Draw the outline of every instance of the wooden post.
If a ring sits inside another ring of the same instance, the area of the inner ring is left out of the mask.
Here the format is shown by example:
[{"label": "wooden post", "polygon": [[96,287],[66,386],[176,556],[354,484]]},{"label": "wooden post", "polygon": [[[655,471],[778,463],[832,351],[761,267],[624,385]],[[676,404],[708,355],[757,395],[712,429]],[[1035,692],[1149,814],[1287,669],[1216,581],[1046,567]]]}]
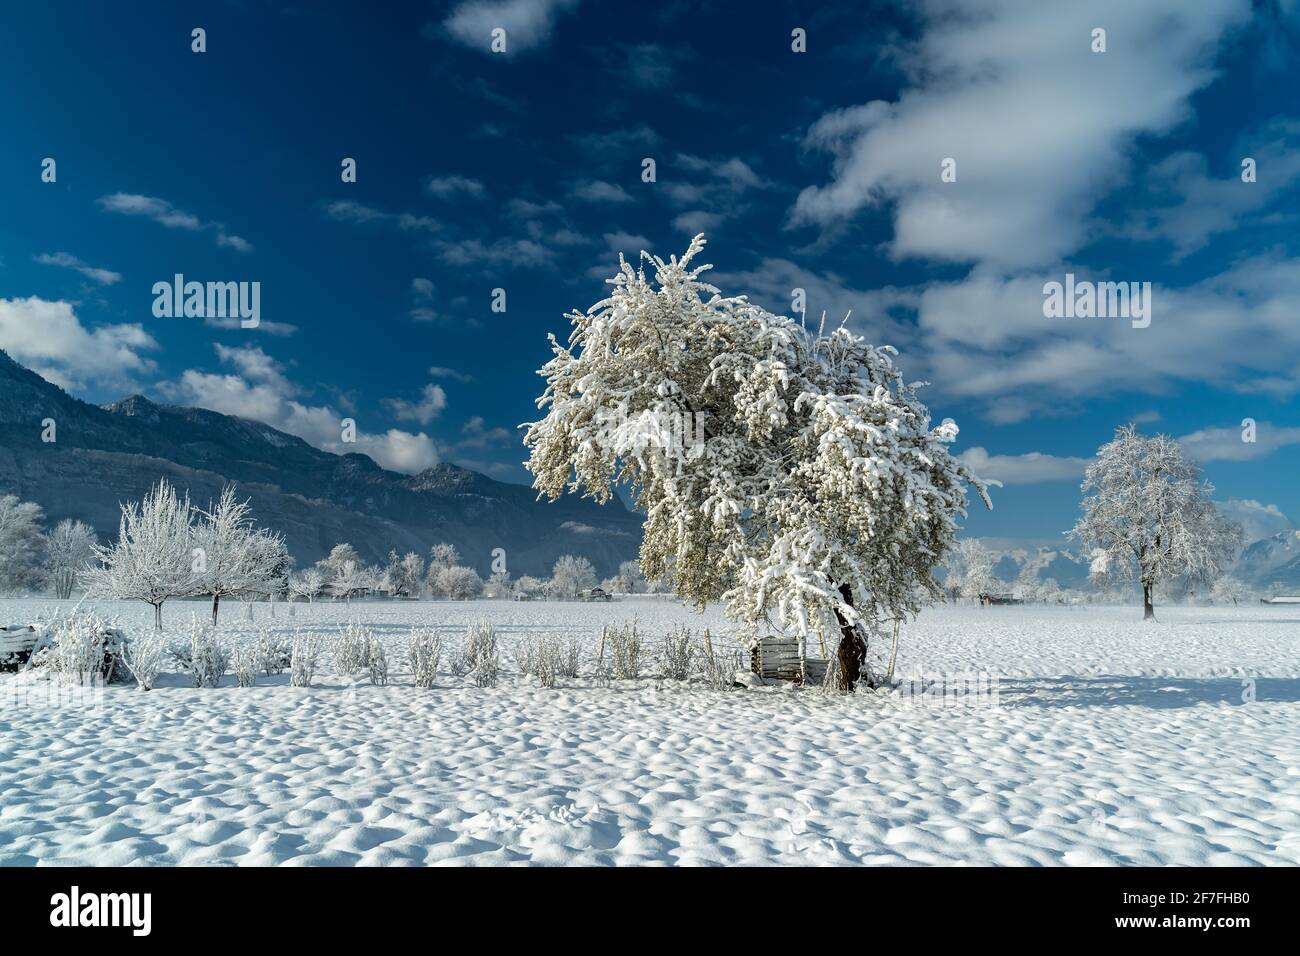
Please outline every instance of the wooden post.
[{"label": "wooden post", "polygon": [[898,641],[899,629],[900,623],[899,619],[894,619],[893,636],[891,650],[887,668],[886,680],[886,684],[892,683],[892,678],[894,673]]}]

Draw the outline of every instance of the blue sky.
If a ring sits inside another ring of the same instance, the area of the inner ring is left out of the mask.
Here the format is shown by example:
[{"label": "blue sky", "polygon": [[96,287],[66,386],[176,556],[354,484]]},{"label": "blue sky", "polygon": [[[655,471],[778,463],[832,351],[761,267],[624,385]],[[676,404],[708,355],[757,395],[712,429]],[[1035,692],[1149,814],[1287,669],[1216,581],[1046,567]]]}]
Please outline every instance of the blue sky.
[{"label": "blue sky", "polygon": [[[959,451],[1004,485],[990,514],[972,512],[970,534],[1050,542],[1074,520],[1085,461],[1125,420],[1185,438],[1226,501],[1261,530],[1300,517],[1300,245],[1296,231],[1300,180],[1300,6],[1293,0],[1164,0],[1053,4],[1013,0],[896,4],[665,3],[635,10],[586,0],[286,5],[247,3],[26,4],[5,9],[0,52],[0,347],[80,397],[99,402],[135,393],[261,419],[337,452],[341,417],[356,418],[360,450],[401,471],[452,460],[510,481],[527,481],[515,426],[533,417],[548,332],[565,332],[564,312],[596,302],[620,252],[677,252],[704,230],[718,284],[788,314],[792,288],[806,288],[809,313],[842,318],[875,343],[896,345],[907,375],[933,383],[925,394],[935,414],[961,424]],[[255,331],[152,316],[152,285],[179,272],[191,280],[260,281],[262,326]],[[1044,318],[1042,286],[1070,272],[1082,279],[1153,283],[1153,322]],[[507,54],[489,51],[492,27],[506,28]],[[340,181],[342,158],[357,159],[358,182]],[[207,53],[191,52],[192,28],[207,30]],[[940,182],[942,159],[956,159],[957,182]],[[1242,158],[1256,159],[1257,182],[1241,182]],[[57,160],[57,182],[41,182],[43,158]],[[1259,423],[1256,443],[1240,441],[1245,417]],[[807,53],[791,51],[792,29],[806,30]],[[641,181],[643,158],[656,159],[657,182]],[[493,288],[506,289],[506,312],[491,311]],[[1106,52],[1091,51],[1095,27],[1106,29]]]}]

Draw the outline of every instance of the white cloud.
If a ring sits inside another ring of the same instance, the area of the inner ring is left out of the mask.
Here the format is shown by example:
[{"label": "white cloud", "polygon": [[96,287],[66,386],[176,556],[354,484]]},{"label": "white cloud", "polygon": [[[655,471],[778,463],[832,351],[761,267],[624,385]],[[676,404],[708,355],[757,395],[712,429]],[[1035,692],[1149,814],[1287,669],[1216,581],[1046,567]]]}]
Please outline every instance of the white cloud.
[{"label": "white cloud", "polygon": [[90,266],[78,258],[66,252],[59,252],[50,254],[41,254],[34,257],[38,263],[73,269],[89,279],[103,285],[113,285],[122,279],[121,274],[111,270]]},{"label": "white cloud", "polygon": [[156,364],[141,353],[158,348],[158,343],[137,323],[100,326],[94,329],[87,329],[75,313],[73,304],[62,300],[49,301],[33,296],[28,298],[0,299],[0,346],[16,361],[64,388],[73,389],[92,381],[108,385],[133,384],[136,376],[153,372]]},{"label": "white cloud", "polygon": [[351,200],[340,200],[329,203],[325,208],[325,215],[329,218],[337,221],[360,225],[376,223],[389,226],[405,231],[414,231],[437,232],[442,226],[432,217],[407,213],[391,213]]},{"label": "white cloud", "polygon": [[[920,299],[920,292],[891,286],[869,290],[855,289],[834,273],[816,273],[786,259],[766,258],[751,270],[736,272],[710,272],[710,280],[728,292],[749,294],[753,301],[778,314],[799,317],[793,307],[793,289],[803,289],[805,294],[805,320],[809,328],[818,329],[825,313],[827,330],[837,327],[848,317],[848,327],[875,345],[889,345],[901,348],[915,340],[915,326],[909,321],[904,321],[900,314],[914,311]],[[909,362],[907,367],[913,378],[917,374],[915,362]]]},{"label": "white cloud", "polygon": [[1243,427],[1218,427],[1202,429],[1180,437],[1178,441],[1189,456],[1202,462],[1223,461],[1249,461],[1264,458],[1281,448],[1300,443],[1300,427],[1288,426],[1277,426],[1268,422],[1257,422],[1254,442],[1243,441]]},{"label": "white cloud", "polygon": [[491,243],[485,243],[477,239],[467,239],[440,243],[439,254],[443,261],[451,265],[464,267],[483,266],[495,266],[534,267],[546,264],[553,258],[553,253],[545,246],[531,239],[515,238],[503,238]]},{"label": "white cloud", "polygon": [[169,400],[261,422],[298,437],[323,450],[339,454],[360,452],[368,455],[381,466],[398,472],[413,473],[438,463],[439,456],[435,442],[423,432],[414,434],[396,429],[374,434],[358,429],[355,443],[343,443],[342,419],[348,417],[329,405],[308,405],[298,399],[302,391],[287,378],[283,365],[256,347],[228,348],[217,344],[217,354],[222,364],[234,369],[234,373],[215,373],[187,369],[177,381],[160,384],[159,389]]},{"label": "white cloud", "polygon": [[466,383],[473,381],[473,376],[449,367],[433,366],[428,369],[428,373],[431,377],[438,378],[449,378],[459,382]]},{"label": "white cloud", "polygon": [[713,231],[724,221],[725,217],[717,212],[702,210],[692,210],[677,215],[672,222],[673,227],[692,236]]},{"label": "white cloud", "polygon": [[485,193],[485,188],[480,181],[459,175],[431,176],[424,183],[425,191],[432,196],[445,199],[454,197],[458,195],[466,195],[476,198],[482,197]]},{"label": "white cloud", "polygon": [[462,428],[462,437],[455,446],[458,450],[469,449],[474,449],[514,442],[516,438],[515,433],[505,428],[499,427],[486,428],[484,419],[480,416],[472,416]]},{"label": "white cloud", "polygon": [[990,455],[984,447],[975,446],[958,455],[980,478],[997,480],[1006,485],[1025,485],[1064,480],[1080,481],[1091,459],[1078,457],[1064,457],[1036,452],[1012,455]]},{"label": "white cloud", "polygon": [[[747,207],[744,194],[750,190],[766,188],[773,185],[757,174],[750,165],[737,157],[708,159],[689,154],[677,154],[673,167],[679,176],[661,187],[672,203],[679,207],[690,207],[674,217],[673,227],[692,235],[715,230],[724,222],[741,214]],[[702,181],[690,181],[683,177],[684,173],[704,177]]]},{"label": "white cloud", "polygon": [[607,278],[616,274],[619,253],[635,266],[642,252],[651,250],[651,241],[643,235],[629,233],[622,231],[606,232],[602,237],[607,253],[587,269],[587,276],[594,278]]},{"label": "white cloud", "polygon": [[446,408],[447,398],[444,389],[436,384],[428,384],[423,387],[419,400],[413,402],[400,399],[388,399],[384,402],[393,415],[399,420],[414,421],[426,426]]},{"label": "white cloud", "polygon": [[[1166,133],[1189,117],[1189,98],[1213,78],[1214,53],[1227,31],[1250,16],[1250,0],[1146,0],[1099,0],[1086,4],[1027,3],[1022,0],[928,0],[922,37],[904,56],[912,81],[895,102],[877,101],[824,115],[807,133],[806,146],[834,155],[831,182],[804,189],[792,212],[792,223],[832,225],[867,207],[890,206],[894,219],[893,255],[984,262],[1011,269],[1048,265],[1079,247],[1087,236],[1092,205],[1125,171],[1128,151],[1138,136]],[[1090,31],[1101,24],[1108,30],[1108,52],[1091,53]],[[949,156],[957,161],[957,183],[940,183],[940,161]]]},{"label": "white cloud", "polygon": [[217,222],[206,222],[188,212],[179,209],[161,198],[119,192],[98,198],[98,203],[104,211],[127,215],[145,217],[165,227],[193,231],[215,231],[218,246],[232,248],[241,253],[252,252],[253,245],[241,237],[227,233],[224,224]]},{"label": "white cloud", "polygon": [[1291,530],[1295,527],[1288,517],[1274,504],[1264,504],[1254,499],[1238,499],[1234,498],[1224,502],[1216,502],[1216,507],[1221,513],[1242,526],[1244,534],[1242,543],[1247,545],[1282,532]]},{"label": "white cloud", "polygon": [[571,193],[575,198],[588,202],[598,203],[602,202],[623,203],[631,201],[633,197],[620,185],[601,180],[587,180],[575,184]]},{"label": "white cloud", "polygon": [[203,223],[198,217],[178,209],[162,199],[135,194],[115,193],[99,198],[98,203],[106,211],[127,215],[144,216],[166,227],[197,231],[203,229]]},{"label": "white cloud", "polygon": [[649,126],[643,124],[638,126],[597,133],[586,133],[574,136],[573,141],[592,161],[619,164],[625,160],[630,153],[658,145],[660,136]]},{"label": "white cloud", "polygon": [[[1234,230],[1244,217],[1259,212],[1300,177],[1300,122],[1278,119],[1236,146],[1226,176],[1210,174],[1205,156],[1183,151],[1165,158],[1148,172],[1145,180],[1148,193],[1170,199],[1170,203],[1137,214],[1124,232],[1132,238],[1166,240],[1173,245],[1175,262],[1205,246],[1211,236]],[[1242,181],[1239,163],[1244,156],[1256,160],[1257,180],[1251,184]]]},{"label": "white cloud", "polygon": [[651,43],[641,43],[623,47],[626,59],[620,70],[634,85],[647,90],[661,90],[671,83],[674,73],[674,63],[681,55],[660,45]]},{"label": "white cloud", "polygon": [[575,8],[579,0],[463,0],[443,23],[448,33],[459,42],[467,46],[491,54],[492,30],[503,27],[507,35],[506,56],[545,45],[549,40],[558,14]]},{"label": "white cloud", "polygon": [[[1061,403],[1128,392],[1162,395],[1180,384],[1198,383],[1243,393],[1285,397],[1300,389],[1300,322],[1300,261],[1263,256],[1241,261],[1228,270],[1183,288],[1153,287],[1151,326],[1136,330],[1124,319],[1047,319],[1042,311],[1044,281],[1062,279],[1065,271],[1007,278],[978,267],[963,281],[929,284],[919,298],[919,345],[924,354],[927,374],[946,394],[983,401],[993,421],[1010,422],[1061,407]],[[1096,275],[1073,267],[1079,278],[1129,280],[1137,277]]]}]

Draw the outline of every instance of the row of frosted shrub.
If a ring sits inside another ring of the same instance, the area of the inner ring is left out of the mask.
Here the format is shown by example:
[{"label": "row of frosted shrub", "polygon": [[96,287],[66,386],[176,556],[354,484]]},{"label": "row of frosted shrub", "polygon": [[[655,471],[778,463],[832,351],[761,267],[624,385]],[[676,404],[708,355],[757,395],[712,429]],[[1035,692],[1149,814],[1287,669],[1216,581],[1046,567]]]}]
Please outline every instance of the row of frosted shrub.
[{"label": "row of frosted shrub", "polygon": [[[317,673],[326,641],[320,634],[298,632],[290,640],[261,629],[255,641],[233,647],[222,641],[211,627],[193,620],[187,640],[171,641],[156,633],[131,639],[96,615],[76,613],[48,624],[48,634],[31,658],[30,667],[45,669],[69,683],[121,680],[129,674],[141,689],[150,690],[169,664],[189,675],[196,688],[216,687],[227,672],[233,672],[239,687],[254,687],[259,675],[274,676],[289,670],[291,686],[308,687]],[[478,687],[496,687],[501,673],[499,637],[492,623],[482,622],[469,626],[464,642],[449,643],[441,632],[424,627],[412,628],[407,645],[407,659],[417,687],[431,689],[441,668],[455,678],[469,677]],[[682,681],[698,676],[713,687],[729,687],[741,662],[740,654],[716,652],[707,629],[698,642],[690,629],[679,626],[658,643],[661,678]],[[520,673],[549,689],[560,680],[580,677],[581,657],[577,638],[551,635],[524,636],[512,653]],[[350,679],[360,670],[377,687],[388,683],[389,664],[384,645],[366,626],[350,621],[334,643],[333,664],[337,676]],[[598,685],[640,677],[646,646],[635,622],[604,629],[592,673]]]}]

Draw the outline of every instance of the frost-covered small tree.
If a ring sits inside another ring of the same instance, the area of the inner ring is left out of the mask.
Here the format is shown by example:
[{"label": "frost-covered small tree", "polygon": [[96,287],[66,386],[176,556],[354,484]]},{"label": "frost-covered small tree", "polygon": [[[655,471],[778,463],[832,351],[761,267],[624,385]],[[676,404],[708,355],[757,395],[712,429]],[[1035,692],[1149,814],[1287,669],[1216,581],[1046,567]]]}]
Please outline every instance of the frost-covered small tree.
[{"label": "frost-covered small tree", "polygon": [[49,534],[46,541],[47,566],[51,583],[59,600],[67,600],[71,595],[79,579],[94,560],[97,537],[90,526],[80,521],[66,519],[59,522]]},{"label": "frost-covered small tree", "polygon": [[616,579],[616,593],[631,594],[644,592],[646,588],[646,583],[640,572],[639,564],[635,561],[625,561],[620,563]]},{"label": "frost-covered small tree", "polygon": [[1240,601],[1247,601],[1255,597],[1255,590],[1238,579],[1229,575],[1222,575],[1213,582],[1211,589],[1211,599],[1216,604],[1231,604],[1237,607]]},{"label": "frost-covered small tree", "polygon": [[436,572],[435,588],[438,593],[452,600],[468,600],[480,596],[483,589],[483,581],[474,569],[461,565],[455,565],[447,567],[439,567]]},{"label": "frost-covered small tree", "polygon": [[[706,267],[691,264],[705,243],[697,236],[682,259],[643,256],[640,269],[622,261],[609,297],[569,317],[574,327],[566,346],[551,338],[554,357],[540,370],[548,385],[538,402],[546,417],[530,425],[526,438],[535,488],[552,499],[571,489],[605,502],[619,483],[628,486],[646,517],[639,567],[649,581],[670,576],[679,594],[698,604],[725,599],[728,614],[755,635],[769,621],[800,638],[838,629],[841,685],[852,687],[865,675],[866,629],[919,610],[918,592],[938,596],[932,572],[952,542],[968,483],[986,498],[983,483],[947,449],[958,430],[950,421],[932,428],[929,411],[893,364],[894,349],[872,346],[842,327],[825,336],[700,281]],[[695,423],[679,440],[647,441],[645,428],[620,428],[619,422],[643,421]]]},{"label": "frost-covered small tree", "polygon": [[1180,579],[1189,582],[1212,581],[1240,548],[1241,528],[1224,518],[1209,499],[1214,487],[1204,480],[1198,467],[1186,459],[1179,443],[1167,435],[1143,436],[1130,424],[1117,429],[1114,440],[1102,446],[1084,474],[1082,516],[1069,534],[1091,552],[1091,579],[1136,583],[1142,588],[1144,619],[1154,619],[1153,593],[1158,585]]},{"label": "frost-covered small tree", "polygon": [[530,575],[523,575],[515,581],[512,590],[512,595],[518,595],[530,598],[538,598],[545,594],[547,581]]},{"label": "frost-covered small tree", "polygon": [[510,574],[505,571],[499,571],[492,574],[484,586],[483,592],[485,597],[496,599],[509,598],[512,593],[512,582]]},{"label": "frost-covered small tree", "polygon": [[364,569],[355,560],[347,560],[333,569],[333,576],[327,585],[336,598],[342,597],[350,602],[351,596],[361,587]]},{"label": "frost-covered small tree", "polygon": [[595,569],[591,562],[584,557],[562,554],[553,567],[551,582],[553,595],[560,598],[575,598],[581,591],[595,587],[597,579]]},{"label": "frost-covered small tree", "polygon": [[327,587],[337,575],[339,570],[349,561],[360,567],[362,563],[360,556],[352,545],[345,543],[335,544],[327,556],[319,561],[315,566],[320,572]]},{"label": "frost-covered small tree", "polygon": [[291,597],[301,597],[312,603],[325,587],[326,581],[324,576],[319,567],[312,567],[290,575],[288,583],[289,590]]},{"label": "frost-covered small tree", "polygon": [[40,586],[41,580],[40,566],[45,543],[42,533],[43,512],[38,504],[20,501],[15,495],[0,495],[0,591],[10,592],[21,591]]},{"label": "frost-covered small tree", "polygon": [[437,543],[430,548],[429,570],[432,574],[435,567],[439,568],[456,566],[461,564],[461,557],[458,551],[453,545],[446,543]]},{"label": "frost-covered small tree", "polygon": [[187,495],[182,499],[165,479],[160,481],[141,502],[122,504],[118,540],[108,546],[96,546],[96,553],[101,565],[88,573],[92,592],[108,598],[141,600],[155,609],[155,628],[162,628],[161,607],[168,598],[198,594],[199,578],[193,569],[193,512]]},{"label": "frost-covered small tree", "polygon": [[414,552],[409,552],[399,559],[396,551],[390,551],[388,562],[387,578],[391,593],[394,597],[411,596],[418,596],[423,585],[424,571],[424,562],[421,556]]},{"label": "frost-covered small tree", "polygon": [[277,586],[284,540],[279,535],[255,528],[251,515],[250,500],[238,501],[233,485],[227,485],[216,502],[206,512],[198,511],[199,521],[194,530],[195,545],[202,557],[197,575],[197,593],[212,595],[212,624],[217,625],[221,597],[271,593]]}]

